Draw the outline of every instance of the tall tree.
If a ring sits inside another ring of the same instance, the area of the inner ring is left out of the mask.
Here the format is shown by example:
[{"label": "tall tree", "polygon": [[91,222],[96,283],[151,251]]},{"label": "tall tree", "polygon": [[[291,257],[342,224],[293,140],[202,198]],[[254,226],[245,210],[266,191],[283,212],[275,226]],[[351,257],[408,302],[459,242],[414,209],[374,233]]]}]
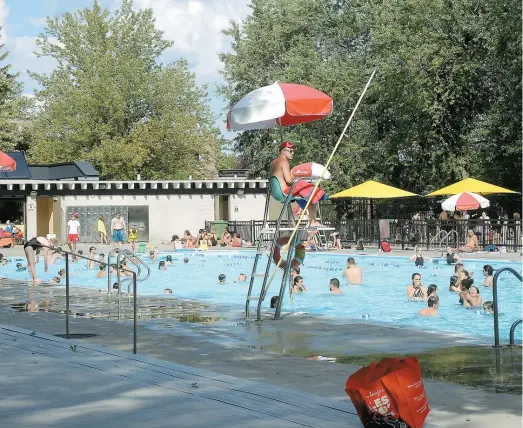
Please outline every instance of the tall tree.
[{"label": "tall tree", "polygon": [[10,72],[11,65],[7,63],[8,52],[4,50],[4,44],[0,44],[0,75],[0,150],[14,150],[20,148],[23,138],[24,123],[30,102],[22,96],[22,85],[16,80],[19,74],[14,74]]},{"label": "tall tree", "polygon": [[[226,33],[233,38],[233,53],[221,55],[226,83],[221,90],[231,105],[251,90],[278,80],[311,85],[331,95],[334,100],[334,114],[321,121],[284,130],[285,137],[299,142],[297,160],[324,160],[338,138],[347,116],[372,68],[379,67],[379,72],[331,167],[335,179],[330,185],[333,191],[372,178],[422,193],[470,175],[517,189],[521,187],[521,3],[496,0],[484,5],[476,1],[418,0],[367,2],[349,2],[344,0],[252,0],[252,13],[241,23],[232,23]],[[252,175],[266,174],[269,161],[275,154],[278,133],[273,130],[241,133],[234,142],[242,158],[249,160]],[[508,165],[502,172],[498,165]]]},{"label": "tall tree", "polygon": [[41,51],[38,55],[54,57],[58,65],[50,75],[31,74],[43,87],[36,95],[43,108],[35,122],[35,144],[31,151],[32,158],[40,162],[69,161],[83,159],[92,161],[99,169],[104,178],[130,179],[140,173],[146,179],[201,177],[212,177],[218,149],[205,87],[198,87],[186,61],[182,60],[165,66],[159,63],[159,56],[174,43],[164,39],[161,31],[156,30],[152,10],[133,11],[132,0],[124,0],[121,7],[113,15],[95,1],[92,7],[48,19],[45,33],[40,35],[37,42]]}]

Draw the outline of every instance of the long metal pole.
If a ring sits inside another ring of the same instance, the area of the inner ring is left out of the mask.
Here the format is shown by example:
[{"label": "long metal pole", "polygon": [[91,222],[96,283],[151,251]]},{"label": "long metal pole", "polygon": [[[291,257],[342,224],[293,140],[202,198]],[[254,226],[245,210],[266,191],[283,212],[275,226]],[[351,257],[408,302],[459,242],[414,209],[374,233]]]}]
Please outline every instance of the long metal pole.
[{"label": "long metal pole", "polygon": [[69,282],[69,254],[65,252],[65,258],[66,280],[66,339],[69,339],[69,300],[70,296],[69,291],[70,293]]},{"label": "long metal pole", "polygon": [[137,352],[137,275],[133,270],[133,293],[134,297],[133,310],[133,353],[136,354]]}]

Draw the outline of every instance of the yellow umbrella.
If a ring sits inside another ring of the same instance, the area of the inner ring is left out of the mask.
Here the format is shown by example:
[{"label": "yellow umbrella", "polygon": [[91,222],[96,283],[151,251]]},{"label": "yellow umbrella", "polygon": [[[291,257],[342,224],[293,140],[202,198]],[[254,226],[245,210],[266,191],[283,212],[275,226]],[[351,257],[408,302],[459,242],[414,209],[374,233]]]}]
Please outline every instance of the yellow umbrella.
[{"label": "yellow umbrella", "polygon": [[494,185],[472,178],[468,178],[443,188],[430,193],[426,196],[452,195],[464,192],[470,192],[482,194],[486,194],[509,193],[513,194],[517,192]]},{"label": "yellow umbrella", "polygon": [[383,198],[396,198],[420,196],[416,194],[371,180],[329,196],[329,199],[338,198],[370,198],[374,199]]}]

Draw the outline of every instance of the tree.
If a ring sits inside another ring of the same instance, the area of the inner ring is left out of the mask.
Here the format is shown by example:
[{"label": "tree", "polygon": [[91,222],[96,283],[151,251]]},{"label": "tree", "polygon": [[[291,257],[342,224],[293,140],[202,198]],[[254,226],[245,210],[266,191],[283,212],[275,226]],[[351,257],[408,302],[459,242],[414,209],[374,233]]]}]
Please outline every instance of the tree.
[{"label": "tree", "polygon": [[[424,193],[468,176],[472,176],[516,189],[521,187],[521,3],[496,0],[486,5],[470,0],[459,2],[448,0],[418,0],[367,2],[348,2],[343,0],[252,0],[252,13],[241,23],[232,23],[226,32],[233,40],[233,53],[221,55],[226,83],[220,90],[232,105],[251,90],[278,81],[307,84],[328,93],[334,100],[334,113],[321,121],[285,129],[284,138],[298,142],[297,161],[324,161],[332,149],[359,94],[372,69],[378,66],[379,72],[330,167],[335,179],[327,185],[333,190],[339,190],[371,178],[420,193]],[[235,139],[235,146],[241,157],[249,160],[251,175],[267,175],[269,160],[275,156],[279,136],[277,130],[243,132]]]},{"label": "tree", "polygon": [[[7,51],[0,54],[0,150],[6,151],[19,149],[23,139],[23,123],[26,117],[28,107],[30,103],[28,99],[24,99],[22,95],[22,85],[16,80],[19,75],[10,73],[11,64],[5,64],[8,54]],[[4,44],[0,44],[0,51],[4,50]]]},{"label": "tree", "polygon": [[188,71],[188,63],[183,60],[164,66],[158,62],[159,56],[173,43],[164,39],[162,32],[156,30],[151,8],[135,12],[131,0],[124,0],[122,6],[112,15],[95,1],[92,7],[48,19],[45,33],[39,36],[37,43],[41,50],[39,55],[53,57],[59,64],[50,75],[31,74],[43,87],[36,95],[43,107],[34,124],[35,143],[31,150],[31,158],[39,162],[56,162],[83,159],[92,161],[105,179],[132,179],[139,173],[146,179],[179,179],[189,177],[208,177],[214,174],[216,157],[219,149],[214,139],[213,117],[209,110],[206,88],[197,86],[194,75]]}]

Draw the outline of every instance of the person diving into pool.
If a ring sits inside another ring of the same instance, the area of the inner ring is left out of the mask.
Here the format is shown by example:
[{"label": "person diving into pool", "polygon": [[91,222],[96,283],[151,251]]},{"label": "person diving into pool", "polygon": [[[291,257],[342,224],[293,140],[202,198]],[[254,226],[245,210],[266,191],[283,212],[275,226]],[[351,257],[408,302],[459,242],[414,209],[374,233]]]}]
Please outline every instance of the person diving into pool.
[{"label": "person diving into pool", "polygon": [[35,237],[27,241],[24,245],[24,251],[27,261],[27,269],[31,275],[33,283],[42,281],[36,277],[36,270],[35,266],[38,261],[39,255],[42,248],[43,250],[44,272],[48,272],[48,260],[50,255],[50,251],[55,249],[55,247],[59,242],[54,238],[48,239],[44,237]]},{"label": "person diving into pool", "polygon": [[[287,195],[294,179],[295,178],[291,170],[289,161],[293,159],[296,147],[292,142],[282,142],[279,147],[280,152],[278,157],[271,162],[271,175],[277,179],[283,194]],[[317,219],[317,205],[320,200],[328,199],[324,189],[317,188],[313,195],[314,184],[306,181],[300,181],[294,186],[292,195],[301,198],[297,202],[303,210],[309,198],[311,202],[308,208],[310,221],[310,226],[316,228],[325,228]]]}]

